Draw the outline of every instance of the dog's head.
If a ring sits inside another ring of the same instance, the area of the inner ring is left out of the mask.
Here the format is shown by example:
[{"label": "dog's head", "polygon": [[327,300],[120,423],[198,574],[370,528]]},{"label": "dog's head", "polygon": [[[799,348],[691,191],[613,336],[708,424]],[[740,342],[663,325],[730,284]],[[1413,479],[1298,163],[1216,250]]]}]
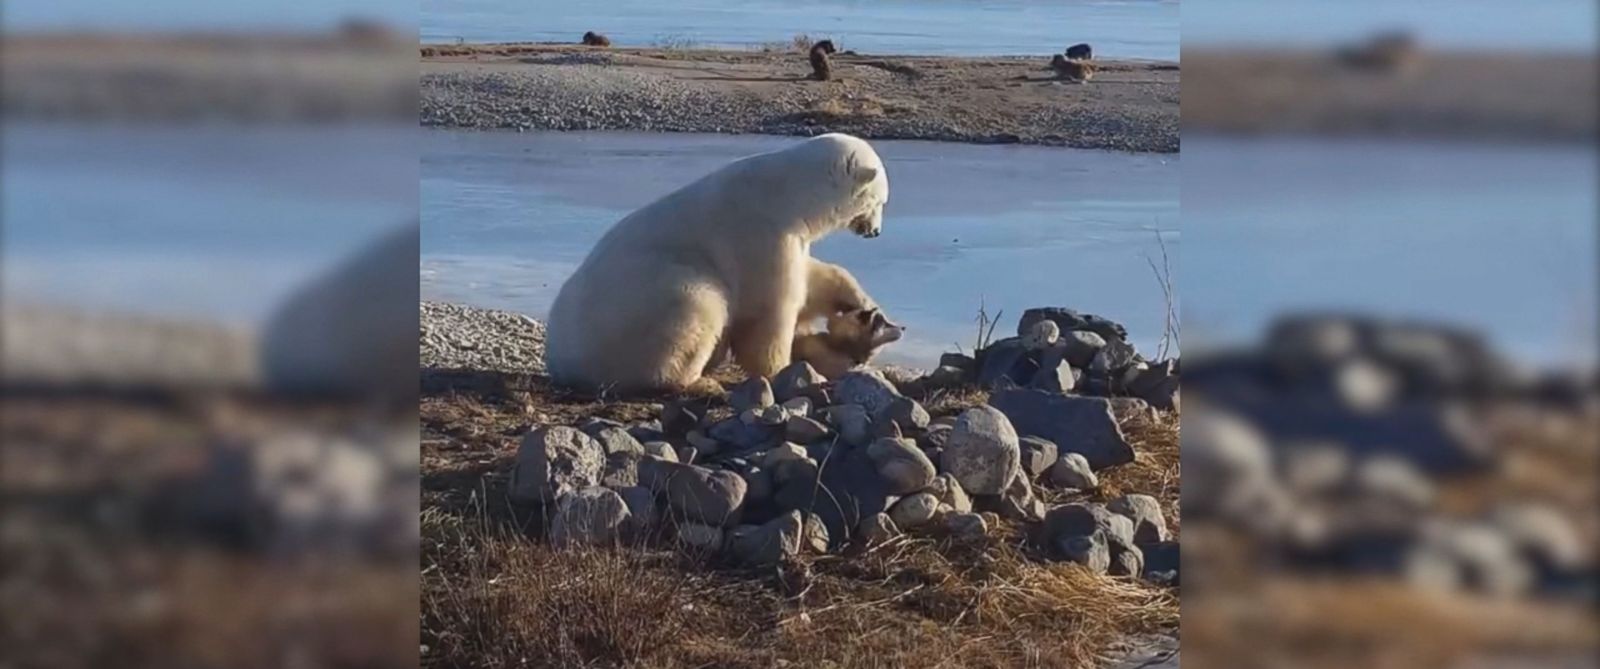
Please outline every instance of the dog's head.
[{"label": "dog's head", "polygon": [[879,308],[846,311],[837,313],[828,318],[828,333],[852,341],[865,343],[871,348],[875,349],[897,341],[902,338],[906,328],[890,321]]}]

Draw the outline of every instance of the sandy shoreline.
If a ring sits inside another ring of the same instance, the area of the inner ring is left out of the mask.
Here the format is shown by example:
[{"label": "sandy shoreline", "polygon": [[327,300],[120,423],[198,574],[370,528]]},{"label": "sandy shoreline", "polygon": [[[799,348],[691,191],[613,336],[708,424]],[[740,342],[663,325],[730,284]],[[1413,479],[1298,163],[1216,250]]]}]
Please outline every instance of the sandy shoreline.
[{"label": "sandy shoreline", "polygon": [[616,48],[521,44],[422,47],[421,120],[426,127],[538,130],[609,130],[742,133],[806,136],[834,130],[873,139],[912,139],[980,143],[1014,143],[1147,152],[1176,152],[1179,147],[1179,72],[1177,63],[1102,60],[1100,73],[1088,85],[1056,81],[1045,57],[965,57],[837,55],[834,60],[837,81],[811,81],[805,55],[797,51],[754,51]]}]

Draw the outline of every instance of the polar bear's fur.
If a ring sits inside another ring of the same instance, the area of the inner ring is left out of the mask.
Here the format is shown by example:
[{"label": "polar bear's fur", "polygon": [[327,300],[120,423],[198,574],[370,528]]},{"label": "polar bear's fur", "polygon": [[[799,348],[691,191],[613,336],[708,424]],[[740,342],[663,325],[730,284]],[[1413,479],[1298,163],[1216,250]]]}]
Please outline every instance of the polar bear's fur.
[{"label": "polar bear's fur", "polygon": [[626,216],[609,230],[559,292],[548,319],[547,362],[553,381],[581,388],[622,392],[681,391],[706,385],[702,372],[724,338],[736,361],[748,374],[770,376],[789,363],[796,326],[806,312],[818,317],[839,310],[872,306],[848,271],[810,258],[810,245],[833,231],[846,228],[868,239],[879,235],[889,186],[882,162],[866,141],[840,134],[825,134],[781,150],[738,160]]}]

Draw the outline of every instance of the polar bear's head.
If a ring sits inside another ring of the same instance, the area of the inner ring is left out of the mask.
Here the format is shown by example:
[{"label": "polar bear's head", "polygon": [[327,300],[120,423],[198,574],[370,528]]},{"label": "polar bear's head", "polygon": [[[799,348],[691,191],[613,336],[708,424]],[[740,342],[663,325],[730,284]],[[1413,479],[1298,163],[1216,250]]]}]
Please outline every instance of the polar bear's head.
[{"label": "polar bear's head", "polygon": [[[844,134],[830,133],[818,136],[783,150],[762,156],[771,176],[785,184],[770,191],[791,208],[780,206],[776,209],[794,213],[810,239],[819,239],[837,230],[847,229],[863,237],[877,237],[881,232],[884,207],[888,199],[888,179],[880,158],[866,141]],[[819,174],[825,178],[796,178],[800,174]]]},{"label": "polar bear's head", "polygon": [[839,143],[840,165],[833,176],[843,204],[836,211],[845,228],[864,238],[873,238],[881,234],[883,210],[888,200],[888,184],[887,175],[880,158],[866,141],[842,134],[828,134],[817,139],[830,138]]}]

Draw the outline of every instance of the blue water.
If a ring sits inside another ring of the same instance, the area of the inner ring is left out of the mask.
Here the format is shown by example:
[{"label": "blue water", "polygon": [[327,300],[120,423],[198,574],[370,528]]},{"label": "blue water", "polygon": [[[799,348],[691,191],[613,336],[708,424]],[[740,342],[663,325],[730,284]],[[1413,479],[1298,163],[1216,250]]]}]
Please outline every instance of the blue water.
[{"label": "blue water", "polygon": [[1257,139],[1220,138],[1185,135],[1182,216],[1185,247],[1183,318],[1189,344],[1248,341],[1275,315],[1306,308],[1339,308],[1447,321],[1477,328],[1515,357],[1534,363],[1594,361],[1597,333],[1596,161],[1592,147],[1445,144],[1375,140]]},{"label": "blue water", "polygon": [[1600,9],[1594,0],[1536,0],[1529,2],[1508,2],[1501,0],[1264,0],[1187,0],[1182,11],[1183,44],[1197,46],[1253,44],[1262,45],[1323,46],[1363,38],[1375,31],[1397,29],[1413,31],[1424,44],[1453,49],[1589,52],[1596,51]]},{"label": "blue water", "polygon": [[272,128],[130,126],[7,122],[0,173],[0,298],[243,324],[258,324],[282,298],[388,229],[417,220],[415,127]]},{"label": "blue water", "polygon": [[1179,3],[1175,0],[1001,0],[981,2],[958,0],[826,0],[802,3],[767,0],[732,2],[625,0],[601,3],[575,3],[556,0],[422,0],[421,35],[424,42],[473,41],[577,41],[586,30],[604,33],[618,45],[641,46],[688,42],[704,46],[752,48],[768,43],[787,43],[796,33],[835,40],[841,48],[870,53],[907,54],[1032,55],[1056,53],[1073,43],[1087,42],[1106,57],[1175,60],[1179,57]]},{"label": "blue water", "polygon": [[[972,346],[980,303],[993,315],[1003,310],[999,336],[1014,334],[1016,320],[1024,308],[1047,305],[1071,306],[1124,321],[1140,349],[1154,353],[1163,325],[1166,302],[1146,257],[1161,261],[1157,230],[1163,231],[1173,273],[1177,273],[1179,166],[1176,156],[1017,146],[995,146],[881,140],[873,143],[885,161],[892,188],[882,237],[867,240],[841,232],[816,245],[813,255],[845,266],[907,331],[907,337],[884,353],[886,360],[931,367],[940,352]],[[425,134],[422,179],[423,230],[422,293],[425,298],[456,301],[544,316],[557,290],[603,232],[626,213],[734,159],[783,146],[799,139],[763,136],[609,133],[527,133],[432,131]]]}]

